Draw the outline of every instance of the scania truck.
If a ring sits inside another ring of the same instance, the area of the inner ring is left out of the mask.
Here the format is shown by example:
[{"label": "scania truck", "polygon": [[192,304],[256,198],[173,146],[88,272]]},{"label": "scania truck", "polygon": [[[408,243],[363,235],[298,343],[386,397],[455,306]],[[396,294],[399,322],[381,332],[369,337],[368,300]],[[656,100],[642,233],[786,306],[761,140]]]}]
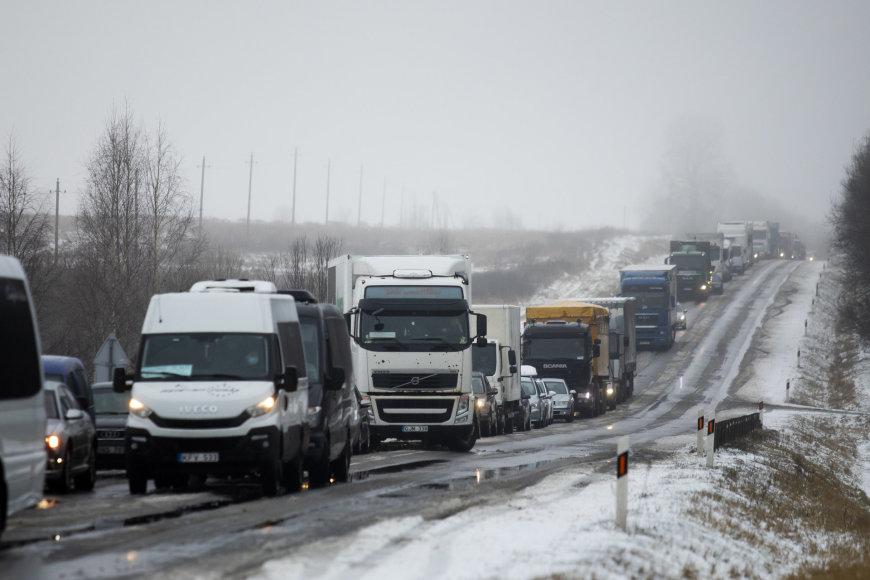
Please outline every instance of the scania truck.
[{"label": "scania truck", "polygon": [[656,266],[652,265],[637,265],[625,267],[620,271],[620,296],[636,298],[635,310],[636,328],[638,348],[645,347],[652,349],[669,350],[674,343],[676,334],[677,269],[675,265]]},{"label": "scania truck", "polygon": [[520,351],[521,319],[521,309],[519,305],[473,305],[473,311],[487,316],[487,344],[482,347],[472,346],[472,358],[474,370],[483,372],[488,378],[490,384],[498,390],[496,397],[497,409],[497,434],[512,433],[515,426],[519,428],[524,420],[524,412],[521,406],[522,393],[518,371],[518,355]]},{"label": "scania truck", "polygon": [[[486,344],[486,316],[471,312],[471,259],[464,255],[409,255],[375,256],[344,255],[328,261],[327,300],[336,304],[344,313],[353,342],[354,370],[358,387],[369,406],[370,431],[373,445],[387,438],[412,439],[442,444],[456,451],[469,451],[476,442],[479,432],[475,419],[472,385],[472,343]],[[476,334],[471,333],[471,316],[476,318]]]},{"label": "scania truck", "polygon": [[610,314],[607,308],[593,304],[570,300],[563,300],[540,306],[529,306],[526,310],[526,323],[522,338],[522,363],[535,367],[542,378],[563,378],[569,388],[575,391],[575,408],[585,408],[591,416],[603,414],[607,408],[615,406],[615,393],[609,370],[609,326]]}]

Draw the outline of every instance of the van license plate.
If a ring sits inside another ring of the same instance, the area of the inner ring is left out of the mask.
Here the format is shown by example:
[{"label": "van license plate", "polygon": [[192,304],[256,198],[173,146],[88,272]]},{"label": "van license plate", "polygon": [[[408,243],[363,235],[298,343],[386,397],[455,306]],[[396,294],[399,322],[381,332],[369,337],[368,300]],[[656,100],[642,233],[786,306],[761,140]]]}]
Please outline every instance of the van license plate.
[{"label": "van license plate", "polygon": [[428,426],[424,425],[413,425],[409,426],[403,426],[402,429],[403,432],[407,433],[428,432]]},{"label": "van license plate", "polygon": [[206,453],[178,453],[178,463],[214,463],[219,461],[219,454],[216,452],[210,452]]}]

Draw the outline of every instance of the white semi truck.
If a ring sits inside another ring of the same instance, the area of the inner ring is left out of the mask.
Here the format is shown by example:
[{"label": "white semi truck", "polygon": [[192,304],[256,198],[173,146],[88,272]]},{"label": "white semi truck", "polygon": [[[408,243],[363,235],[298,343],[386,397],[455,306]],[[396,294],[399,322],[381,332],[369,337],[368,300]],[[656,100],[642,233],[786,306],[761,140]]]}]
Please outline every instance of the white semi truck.
[{"label": "white semi truck", "polygon": [[473,311],[487,316],[487,343],[484,347],[472,347],[473,367],[475,371],[480,371],[487,375],[490,384],[498,390],[496,397],[497,409],[497,434],[512,433],[515,427],[520,428],[524,419],[524,414],[521,404],[521,385],[518,373],[518,356],[521,346],[521,307],[517,305],[474,305]]},{"label": "white semi truck", "polygon": [[486,344],[486,316],[476,315],[477,337],[471,331],[471,259],[463,255],[426,256],[422,255],[366,256],[343,255],[328,262],[327,300],[336,304],[344,313],[353,342],[354,373],[361,395],[369,401],[370,429],[373,445],[386,438],[413,439],[443,444],[454,450],[466,451],[474,447],[479,433],[473,406],[471,346],[475,339],[482,346]]}]

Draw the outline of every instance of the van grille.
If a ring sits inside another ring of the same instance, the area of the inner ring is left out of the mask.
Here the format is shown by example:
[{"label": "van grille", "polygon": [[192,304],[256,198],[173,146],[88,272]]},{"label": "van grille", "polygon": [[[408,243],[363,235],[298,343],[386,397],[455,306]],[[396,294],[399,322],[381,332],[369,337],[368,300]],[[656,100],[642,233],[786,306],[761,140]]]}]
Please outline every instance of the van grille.
[{"label": "van grille", "polygon": [[154,424],[160,427],[170,429],[213,429],[234,428],[243,424],[250,416],[247,411],[243,411],[240,415],[232,418],[212,419],[169,419],[161,417],[154,412],[148,417]]}]

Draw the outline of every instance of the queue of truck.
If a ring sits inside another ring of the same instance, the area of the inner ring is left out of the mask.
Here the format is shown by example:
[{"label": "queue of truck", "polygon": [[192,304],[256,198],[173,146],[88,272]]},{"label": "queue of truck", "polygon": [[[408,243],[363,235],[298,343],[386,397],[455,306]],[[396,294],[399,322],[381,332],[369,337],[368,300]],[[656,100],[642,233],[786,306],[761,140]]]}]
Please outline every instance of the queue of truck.
[{"label": "queue of truck", "polygon": [[[146,313],[135,369],[116,368],[111,387],[118,393],[129,393],[129,415],[123,433],[123,453],[130,493],[144,494],[151,479],[157,487],[184,487],[196,476],[256,477],[267,495],[300,489],[307,471],[309,486],[348,480],[352,453],[366,451],[389,439],[421,440],[461,452],[471,450],[479,437],[543,427],[555,420],[600,415],[633,397],[638,349],[671,349],[680,325],[678,306],[681,300],[706,300],[710,293],[761,258],[805,258],[801,241],[774,222],[719,222],[716,232],[686,234],[672,241],[664,265],[628,265],[619,271],[619,296],[594,296],[535,305],[475,304],[472,297],[472,262],[467,255],[416,256],[339,256],[328,263],[326,302],[321,304],[305,290],[280,290],[269,281],[218,280],[198,282],[186,292],[154,295]],[[24,479],[17,480],[16,455],[0,457],[4,477],[0,521],[38,496]],[[7,283],[22,287],[6,296],[21,299],[3,307],[18,317],[22,329],[34,320],[25,281],[17,264],[9,261]],[[42,432],[45,418],[23,412],[42,400],[42,390],[22,386],[20,404],[0,408],[9,421],[23,417]],[[46,453],[22,450],[21,460],[45,464]],[[33,349],[15,359],[16,364],[40,355],[37,333]],[[21,372],[36,384],[44,382],[39,368]],[[34,480],[44,481],[46,469],[28,469]]]}]

